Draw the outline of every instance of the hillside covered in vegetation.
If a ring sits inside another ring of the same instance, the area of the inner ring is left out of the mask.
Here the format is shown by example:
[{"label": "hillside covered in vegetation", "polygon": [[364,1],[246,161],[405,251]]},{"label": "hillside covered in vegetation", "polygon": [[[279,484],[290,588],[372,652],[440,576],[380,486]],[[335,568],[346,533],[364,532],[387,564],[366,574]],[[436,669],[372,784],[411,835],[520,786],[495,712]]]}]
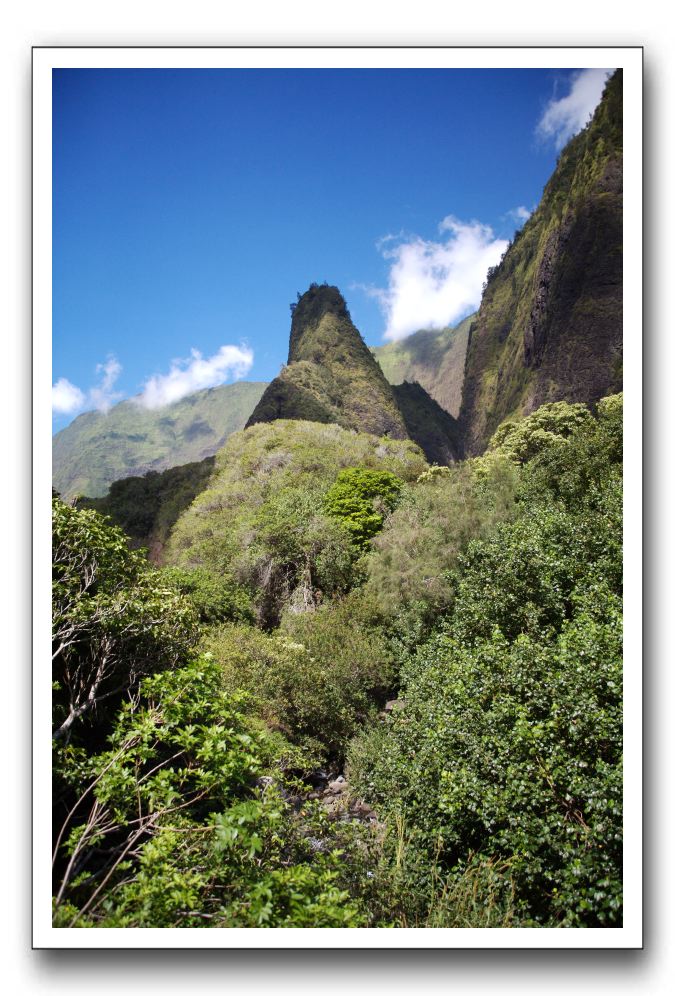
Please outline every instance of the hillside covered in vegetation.
[{"label": "hillside covered in vegetation", "polygon": [[198,461],[215,454],[231,433],[243,427],[266,385],[241,381],[228,385],[195,392],[177,402],[155,409],[146,409],[132,399],[115,405],[106,413],[94,411],[84,413],[53,437],[52,450],[53,469],[52,478],[54,488],[66,499],[79,495],[98,497],[105,495],[113,481]]},{"label": "hillside covered in vegetation", "polygon": [[486,455],[449,468],[429,468],[415,445],[300,420],[258,425],[231,437],[219,455],[210,485],[180,517],[172,533],[166,568],[152,568],[98,512],[54,502],[55,924],[65,926],[607,926],[621,924],[621,396],[601,402],[596,418],[583,405],[555,404],[501,428]]}]

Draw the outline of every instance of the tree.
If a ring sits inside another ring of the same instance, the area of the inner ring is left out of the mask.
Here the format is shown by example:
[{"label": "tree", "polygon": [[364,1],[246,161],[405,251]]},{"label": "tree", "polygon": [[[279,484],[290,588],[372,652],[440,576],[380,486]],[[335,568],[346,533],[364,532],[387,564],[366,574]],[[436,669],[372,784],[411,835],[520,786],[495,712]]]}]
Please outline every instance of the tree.
[{"label": "tree", "polygon": [[208,927],[360,926],[359,909],[336,884],[340,856],[332,850],[315,854],[277,792],[256,787],[256,778],[273,757],[263,734],[256,732],[241,711],[242,695],[223,692],[218,662],[202,656],[177,669],[145,678],[132,701],[124,704],[116,717],[106,751],[86,756],[82,750],[58,745],[56,752],[59,775],[71,785],[73,800],[57,834],[54,851],[55,888],[54,925],[61,927]]},{"label": "tree", "polygon": [[174,587],[160,583],[140,552],[129,550],[125,534],[94,510],[72,508],[53,498],[53,613],[52,656],[54,691],[54,739],[70,739],[75,721],[86,719],[92,724],[126,691],[133,690],[143,675],[174,667],[183,660],[197,639],[195,614],[189,602]]},{"label": "tree", "polygon": [[490,440],[489,449],[504,454],[517,463],[525,463],[541,452],[566,440],[582,427],[592,422],[592,417],[588,409],[584,404],[561,401],[544,405],[528,416],[520,420],[506,420],[499,426]]},{"label": "tree", "polygon": [[403,485],[403,481],[391,472],[355,467],[341,470],[335,482],[324,497],[324,505],[329,514],[338,520],[349,532],[356,547],[360,550],[368,549],[371,540],[382,528],[386,515],[394,509],[398,503]]}]

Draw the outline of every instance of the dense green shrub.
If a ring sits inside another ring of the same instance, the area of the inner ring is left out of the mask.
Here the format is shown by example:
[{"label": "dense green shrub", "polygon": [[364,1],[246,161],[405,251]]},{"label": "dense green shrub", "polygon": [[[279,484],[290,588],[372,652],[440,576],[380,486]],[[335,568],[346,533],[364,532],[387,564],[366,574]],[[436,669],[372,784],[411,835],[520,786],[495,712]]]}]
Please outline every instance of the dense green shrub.
[{"label": "dense green shrub", "polygon": [[513,521],[502,524],[458,555],[453,573],[454,600],[437,633],[413,654],[401,672],[401,708],[351,745],[350,764],[354,788],[375,803],[391,823],[405,828],[399,849],[390,854],[390,870],[405,866],[398,895],[410,897],[404,912],[416,922],[428,922],[440,880],[444,895],[453,895],[471,862],[490,863],[492,877],[504,868],[502,899],[514,891],[508,914],[518,923],[553,926],[612,926],[621,924],[622,801],[621,454],[620,399],[606,399],[599,407],[597,420],[584,419],[568,439],[543,450],[520,471]]},{"label": "dense green shrub", "polygon": [[216,576],[202,568],[185,569],[176,567],[167,567],[157,570],[157,576],[163,583],[174,586],[191,602],[201,622],[208,624],[227,622],[254,622],[254,614],[249,594],[232,579],[225,576]]},{"label": "dense green shrub", "polygon": [[361,551],[367,548],[371,539],[382,529],[386,514],[392,511],[398,503],[403,485],[403,481],[388,471],[378,471],[361,468],[350,468],[340,471],[335,482],[324,495],[324,505],[328,513],[339,521],[349,532],[355,546]]},{"label": "dense green shrub", "polygon": [[[461,875],[470,854],[509,863],[509,874],[515,883],[519,918],[545,925],[617,925],[621,916],[621,623],[617,599],[600,584],[593,594],[580,600],[574,620],[565,623],[558,638],[547,640],[521,636],[511,644],[499,632],[469,648],[450,636],[439,636],[423,649],[404,674],[405,706],[383,727],[377,728],[352,751],[352,773],[357,787],[383,811],[401,814],[414,830],[412,841],[429,863],[435,853],[445,872]],[[421,872],[415,888],[423,894],[431,884]]]},{"label": "dense green shrub", "polygon": [[342,757],[347,742],[373,710],[391,679],[390,655],[378,632],[354,623],[348,601],[320,608],[314,612],[287,618],[283,633],[269,636],[252,627],[226,626],[211,630],[204,638],[204,647],[213,654],[222,669],[225,686],[230,689],[243,689],[250,695],[253,708],[271,729],[280,731],[289,741],[306,748],[307,764],[317,763],[328,755],[337,758]]},{"label": "dense green shrub", "polygon": [[89,757],[70,747],[57,751],[57,763],[63,779],[70,782],[77,799],[58,835],[56,846],[57,885],[54,906],[55,926],[110,927],[301,927],[357,926],[363,921],[358,910],[336,883],[339,856],[331,851],[316,853],[300,833],[280,799],[271,789],[261,795],[253,781],[270,759],[266,741],[251,728],[241,711],[241,698],[222,691],[220,669],[216,662],[203,657],[180,669],[145,679],[139,696],[122,708],[107,750]]},{"label": "dense green shrub", "polygon": [[76,726],[102,724],[111,706],[115,706],[124,692],[132,692],[142,676],[180,664],[197,639],[195,616],[191,606],[171,585],[163,584],[139,552],[130,551],[124,533],[95,511],[69,507],[57,498],[52,500],[53,526],[53,627],[54,737],[70,738]]}]

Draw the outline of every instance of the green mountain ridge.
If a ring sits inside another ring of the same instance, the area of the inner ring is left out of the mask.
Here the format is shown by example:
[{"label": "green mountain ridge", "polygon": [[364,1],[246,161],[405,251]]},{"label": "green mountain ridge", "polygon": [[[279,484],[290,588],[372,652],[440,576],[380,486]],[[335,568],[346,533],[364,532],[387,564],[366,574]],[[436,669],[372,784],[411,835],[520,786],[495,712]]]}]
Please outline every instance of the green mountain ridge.
[{"label": "green mountain ridge", "polygon": [[602,396],[622,390],[622,74],[618,70],[610,79],[590,124],[564,147],[539,204],[497,266],[489,273],[480,308],[472,323],[467,351],[460,424],[466,456],[482,452],[502,420],[528,414],[543,404],[563,400],[594,405]]},{"label": "green mountain ridge", "polygon": [[457,418],[460,411],[466,354],[470,326],[477,315],[473,314],[462,320],[457,326],[440,329],[421,329],[402,340],[371,348],[371,352],[377,360],[387,380],[394,386],[407,382],[418,382],[425,390],[446,412]]},{"label": "green mountain ridge", "polygon": [[414,391],[402,390],[392,386],[351,320],[344,298],[336,286],[313,284],[294,306],[291,327],[288,364],[267,388],[247,423],[247,427],[280,419],[300,420],[336,424],[344,428],[397,439],[412,439],[420,446],[429,460],[448,463],[458,458],[458,438],[454,419],[435,402],[419,384]]},{"label": "green mountain ridge", "polygon": [[215,454],[231,433],[242,428],[266,386],[262,383],[240,381],[235,383],[193,393],[173,404],[154,410],[145,409],[132,399],[118,403],[108,413],[88,412],[80,415],[68,426],[52,438],[53,486],[67,501],[80,493],[93,498],[105,495],[113,481],[199,461]]},{"label": "green mountain ridge", "polygon": [[398,439],[408,438],[405,424],[396,404],[391,387],[373,358],[351,319],[344,299],[337,287],[313,284],[300,298],[293,310],[291,326],[288,364],[267,388],[247,423],[247,427],[281,418],[338,424],[342,427]]}]

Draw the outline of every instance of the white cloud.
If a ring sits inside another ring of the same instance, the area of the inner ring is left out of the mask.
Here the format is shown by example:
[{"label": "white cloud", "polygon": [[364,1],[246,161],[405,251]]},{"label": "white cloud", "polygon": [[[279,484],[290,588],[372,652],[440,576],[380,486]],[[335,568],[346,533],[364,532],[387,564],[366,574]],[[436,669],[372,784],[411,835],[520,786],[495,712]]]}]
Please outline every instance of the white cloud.
[{"label": "white cloud", "polygon": [[383,257],[392,260],[387,289],[370,288],[368,292],[379,301],[387,322],[384,339],[399,340],[422,328],[442,328],[459,320],[478,307],[488,268],[497,264],[508,245],[508,241],[495,238],[492,228],[475,221],[466,224],[449,214],[438,227],[445,240],[427,241],[417,236],[411,236],[391,248],[380,247]]},{"label": "white cloud", "polygon": [[556,149],[561,149],[570,138],[581,130],[587,123],[600,101],[605,83],[612,70],[608,69],[583,69],[571,76],[571,87],[568,95],[558,99],[552,98],[548,103],[537,125],[536,132],[541,139],[554,141]]},{"label": "white cloud", "polygon": [[54,415],[65,414],[71,415],[81,411],[95,409],[106,413],[114,403],[122,397],[121,393],[113,390],[114,385],[121,372],[122,368],[114,356],[110,355],[105,362],[96,366],[96,373],[100,375],[99,382],[86,393],[65,378],[60,378],[52,387],[52,411]]},{"label": "white cloud", "polygon": [[236,380],[246,375],[253,364],[253,352],[246,346],[223,345],[212,357],[204,359],[199,351],[191,349],[191,359],[173,360],[168,375],[153,375],[146,381],[142,392],[135,400],[144,407],[150,409],[159,408],[177,401],[195,391],[220,385],[230,378]]},{"label": "white cloud", "polygon": [[85,403],[86,397],[82,391],[65,378],[60,378],[56,383],[52,385],[52,410],[54,414],[73,414],[83,408]]},{"label": "white cloud", "polygon": [[92,388],[89,393],[89,405],[97,410],[107,413],[114,403],[122,398],[124,394],[113,390],[114,385],[122,370],[122,366],[114,356],[109,356],[105,363],[96,365],[96,373],[102,375],[100,384]]},{"label": "white cloud", "polygon": [[506,217],[517,223],[523,223],[528,220],[532,212],[528,209],[521,205],[506,212],[505,218]]}]

